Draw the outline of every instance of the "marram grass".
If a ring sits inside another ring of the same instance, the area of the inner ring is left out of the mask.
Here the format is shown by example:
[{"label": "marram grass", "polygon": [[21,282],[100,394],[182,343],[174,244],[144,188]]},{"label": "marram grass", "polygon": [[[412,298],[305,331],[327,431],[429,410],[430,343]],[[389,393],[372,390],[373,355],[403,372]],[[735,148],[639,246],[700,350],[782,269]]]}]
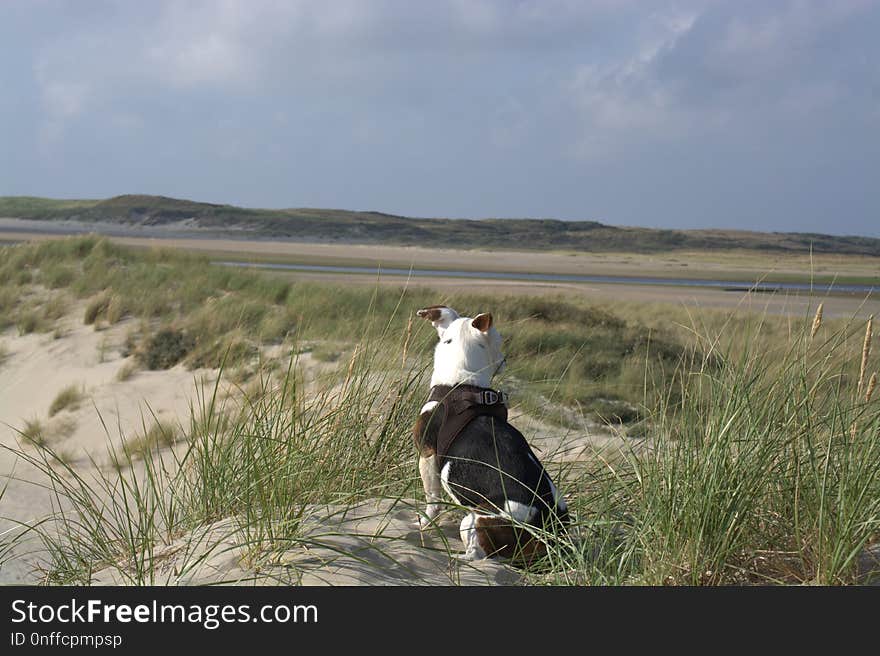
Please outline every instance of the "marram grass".
[{"label": "marram grass", "polygon": [[[310,343],[317,356],[330,362],[363,338],[363,331],[382,332],[390,319],[396,330],[404,330],[414,308],[446,302],[469,314],[491,310],[505,338],[511,369],[517,379],[529,383],[519,388],[524,402],[536,411],[549,400],[603,421],[633,423],[643,419],[645,368],[655,378],[670,376],[689,349],[674,327],[646,327],[643,315],[627,317],[595,305],[561,298],[529,296],[492,296],[480,293],[448,295],[424,288],[398,289],[319,284],[293,280],[284,276],[211,265],[207,258],[169,250],[138,250],[117,245],[98,237],[88,236],[0,248],[0,329],[16,324],[22,333],[59,331],[58,308],[75,296],[85,306],[79,322],[101,328],[127,318],[135,320],[127,348],[144,369],[165,368],[181,363],[191,368],[216,367],[224,356],[230,370],[247,363],[262,346],[294,339],[304,346]],[[401,345],[399,355],[423,354],[431,345],[424,333]],[[407,312],[395,311],[402,299]]]},{"label": "marram grass", "polygon": [[[309,546],[303,523],[315,503],[347,506],[375,498],[422,500],[410,428],[426,394],[433,330],[411,319],[413,308],[444,300],[465,311],[492,309],[505,336],[511,375],[501,382],[530,413],[546,420],[564,414],[573,436],[592,425],[577,408],[619,415],[634,407],[640,420],[639,438],[625,438],[620,453],[599,452],[577,463],[540,454],[573,508],[574,525],[564,536],[553,538],[547,558],[523,570],[524,581],[535,584],[631,584],[850,583],[859,581],[858,554],[880,539],[880,408],[876,391],[876,349],[871,348],[872,324],[823,319],[821,305],[814,316],[796,320],[740,314],[645,315],[645,307],[609,310],[558,299],[462,297],[442,298],[429,290],[388,291],[323,287],[210,266],[205,260],[162,251],[139,254],[94,237],[11,248],[0,268],[0,317],[30,312],[21,292],[29,284],[55,285],[85,299],[126,298],[124,312],[141,321],[132,338],[132,354],[138,356],[162,330],[177,330],[193,339],[182,356],[224,366],[221,382],[204,387],[172,440],[144,439],[157,419],[148,415],[137,435],[119,435],[116,426],[105,429],[119,446],[86,472],[42,439],[22,447],[18,454],[42,471],[54,496],[55,513],[30,527],[46,547],[45,580],[50,583],[87,583],[109,569],[118,580],[141,584],[166,581],[162,549],[224,519],[245,546],[245,564],[256,572],[276,553]],[[266,363],[238,393],[226,395],[225,370],[252,366],[249,361],[231,362],[250,336],[253,348],[271,342],[299,354],[313,338],[342,343],[334,373],[307,380],[293,355],[287,368]],[[179,577],[199,567],[201,557],[195,548]]]},{"label": "marram grass", "polygon": [[[562,465],[550,454],[542,455],[570,502],[575,522],[566,534],[553,538],[546,558],[523,569],[523,581],[534,584],[704,584],[803,583],[842,584],[858,582],[857,557],[880,533],[880,403],[857,393],[862,350],[851,346],[863,328],[860,324],[817,333],[807,321],[778,351],[726,351],[733,338],[708,334],[721,363],[708,368],[699,356],[680,363],[676,390],[668,389],[650,415],[648,433],[618,454]],[[56,583],[88,583],[97,571],[111,568],[119,579],[142,585],[159,581],[161,547],[227,517],[246,548],[245,563],[256,571],[276,553],[309,545],[310,538],[301,530],[313,504],[352,505],[371,498],[421,498],[409,428],[424,397],[428,362],[421,355],[400,366],[400,352],[413,339],[412,326],[396,335],[392,330],[361,341],[339,366],[337,378],[307,386],[293,359],[285,372],[260,375],[258,388],[242,396],[223,396],[219,385],[205,387],[175,445],[139,460],[145,453],[115,452],[120,471],[104,467],[93,481],[58,459],[47,445],[23,455],[50,477],[59,512],[36,528],[50,555],[46,580]],[[460,548],[453,540],[446,545],[452,553]],[[198,567],[197,556],[186,568]]]}]

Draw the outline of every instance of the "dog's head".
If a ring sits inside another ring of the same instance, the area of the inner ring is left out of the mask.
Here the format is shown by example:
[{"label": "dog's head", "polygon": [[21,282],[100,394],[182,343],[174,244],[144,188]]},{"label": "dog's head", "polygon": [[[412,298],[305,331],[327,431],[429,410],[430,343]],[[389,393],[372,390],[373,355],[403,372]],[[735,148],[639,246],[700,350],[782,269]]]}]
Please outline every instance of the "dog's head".
[{"label": "dog's head", "polygon": [[417,311],[417,315],[430,321],[437,331],[439,340],[435,348],[433,373],[430,385],[449,385],[468,384],[483,387],[489,387],[493,376],[501,371],[506,363],[501,348],[501,336],[493,325],[493,319],[491,313],[482,313],[473,318],[460,316],[454,309],[446,306],[431,306]]}]

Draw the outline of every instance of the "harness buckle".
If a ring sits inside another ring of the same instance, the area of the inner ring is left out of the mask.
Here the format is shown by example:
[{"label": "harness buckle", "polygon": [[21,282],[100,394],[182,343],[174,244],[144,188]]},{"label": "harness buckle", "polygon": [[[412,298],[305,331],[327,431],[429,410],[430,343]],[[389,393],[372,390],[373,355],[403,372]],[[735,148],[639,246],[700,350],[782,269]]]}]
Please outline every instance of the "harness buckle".
[{"label": "harness buckle", "polygon": [[492,390],[484,390],[482,394],[483,396],[483,404],[488,405],[493,405],[499,402],[503,398],[496,391]]}]

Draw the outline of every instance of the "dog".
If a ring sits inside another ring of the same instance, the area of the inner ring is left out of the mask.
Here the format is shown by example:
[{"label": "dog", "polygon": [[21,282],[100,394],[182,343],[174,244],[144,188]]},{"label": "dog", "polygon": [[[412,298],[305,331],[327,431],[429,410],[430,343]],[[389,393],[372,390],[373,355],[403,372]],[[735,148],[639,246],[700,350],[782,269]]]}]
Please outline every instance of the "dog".
[{"label": "dog", "polygon": [[416,315],[430,321],[438,334],[428,400],[422,407],[412,433],[419,453],[419,468],[427,503],[424,517],[419,520],[423,528],[429,526],[441,510],[443,490],[457,504],[470,510],[460,524],[460,536],[466,551],[458,558],[472,560],[494,557],[529,562],[546,552],[545,536],[567,525],[569,520],[566,502],[522,434],[507,422],[506,395],[490,388],[491,379],[504,368],[506,361],[501,349],[503,340],[494,326],[491,313],[482,313],[473,318],[461,316],[449,306],[437,305],[418,310]]}]

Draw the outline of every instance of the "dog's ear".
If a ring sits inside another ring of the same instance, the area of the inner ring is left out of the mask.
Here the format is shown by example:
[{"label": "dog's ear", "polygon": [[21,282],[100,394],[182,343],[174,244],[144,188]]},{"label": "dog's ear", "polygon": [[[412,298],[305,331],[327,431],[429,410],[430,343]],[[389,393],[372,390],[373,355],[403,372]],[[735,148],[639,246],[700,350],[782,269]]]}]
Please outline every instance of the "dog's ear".
[{"label": "dog's ear", "polygon": [[482,333],[487,333],[492,326],[493,320],[491,313],[480,313],[471,321],[471,325]]},{"label": "dog's ear", "polygon": [[443,332],[447,329],[452,322],[459,318],[458,313],[453,309],[446,306],[436,305],[421,309],[416,312],[418,316],[431,321],[432,325],[438,331],[438,336],[442,336]]}]

